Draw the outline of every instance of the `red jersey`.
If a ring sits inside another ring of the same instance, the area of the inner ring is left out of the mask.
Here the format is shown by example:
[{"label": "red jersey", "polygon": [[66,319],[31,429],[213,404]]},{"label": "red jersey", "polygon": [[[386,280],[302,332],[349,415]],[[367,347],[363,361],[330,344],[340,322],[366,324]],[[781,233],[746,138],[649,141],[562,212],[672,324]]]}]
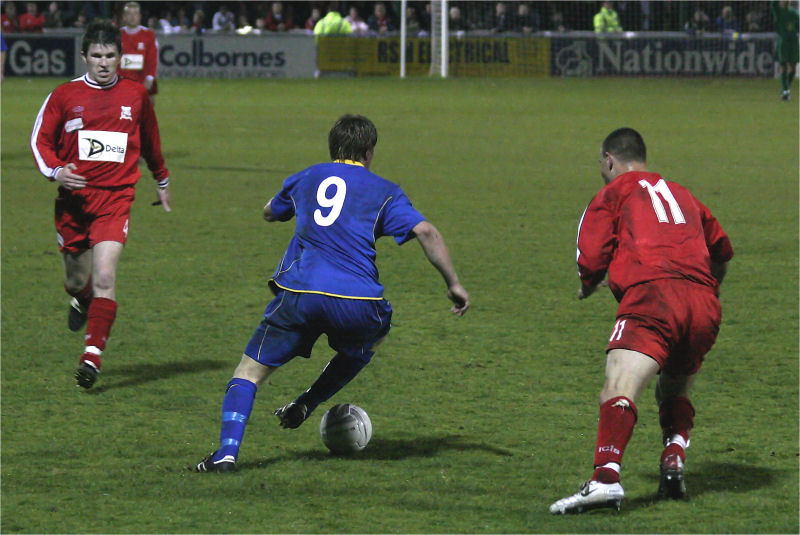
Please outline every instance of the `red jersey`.
[{"label": "red jersey", "polygon": [[143,83],[147,77],[156,78],[158,62],[158,43],[154,32],[144,26],[140,26],[133,31],[125,27],[121,28],[122,59],[119,70],[120,76]]},{"label": "red jersey", "polygon": [[33,15],[29,13],[26,13],[19,16],[18,22],[20,31],[25,32],[41,33],[46,23],[46,20],[44,14]]},{"label": "red jersey", "polygon": [[57,171],[67,163],[77,164],[76,173],[85,177],[90,187],[111,188],[136,184],[140,176],[138,164],[140,155],[144,157],[155,179],[161,181],[169,177],[161,151],[159,130],[153,105],[143,85],[120,77],[108,85],[102,87],[86,75],[58,86],[45,100],[36,119],[31,138],[31,146],[36,164],[45,176],[53,180]]},{"label": "red jersey", "polygon": [[577,262],[581,279],[588,287],[600,283],[608,269],[609,285],[618,302],[630,287],[640,283],[661,279],[685,279],[717,289],[717,282],[711,274],[711,261],[722,263],[732,259],[733,250],[727,235],[708,209],[685,188],[677,183],[665,181],[659,174],[644,172],[628,172],[617,177],[599,191],[589,204],[579,224]]},{"label": "red jersey", "polygon": [[0,22],[2,25],[2,33],[15,33],[19,31],[18,23],[16,18],[13,19],[9,17],[4,13],[0,17]]}]

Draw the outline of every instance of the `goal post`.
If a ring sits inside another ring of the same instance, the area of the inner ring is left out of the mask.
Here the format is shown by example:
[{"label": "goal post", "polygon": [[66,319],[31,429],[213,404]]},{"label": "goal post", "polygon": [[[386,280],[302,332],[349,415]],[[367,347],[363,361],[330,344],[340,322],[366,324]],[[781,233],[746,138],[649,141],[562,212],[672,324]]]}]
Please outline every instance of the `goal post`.
[{"label": "goal post", "polygon": [[[444,78],[448,76],[449,51],[448,0],[431,0],[430,4],[431,28],[430,34],[431,44],[431,56],[430,75]],[[408,4],[407,0],[400,0],[400,69],[399,74],[400,78],[405,78],[407,74],[407,63],[408,29],[407,20]]]},{"label": "goal post", "polygon": [[440,76],[447,79],[448,73],[449,51],[448,4],[448,0],[431,0],[431,63],[430,74],[434,76]]}]

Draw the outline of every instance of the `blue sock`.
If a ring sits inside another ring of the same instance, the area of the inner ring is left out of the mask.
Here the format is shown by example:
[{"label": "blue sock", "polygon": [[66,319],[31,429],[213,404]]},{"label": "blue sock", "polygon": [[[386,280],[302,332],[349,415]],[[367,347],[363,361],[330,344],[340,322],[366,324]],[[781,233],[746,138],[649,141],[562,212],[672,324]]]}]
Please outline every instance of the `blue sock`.
[{"label": "blue sock", "polygon": [[254,383],[244,379],[234,378],[228,383],[222,405],[222,416],[220,436],[220,447],[212,459],[214,461],[219,460],[228,454],[237,459],[240,446],[253,405],[257,387]]},{"label": "blue sock", "polygon": [[326,401],[352,380],[369,362],[369,357],[365,360],[346,356],[338,352],[328,364],[313,385],[305,392],[296,399],[296,403],[301,403],[307,406],[307,417],[320,404]]}]

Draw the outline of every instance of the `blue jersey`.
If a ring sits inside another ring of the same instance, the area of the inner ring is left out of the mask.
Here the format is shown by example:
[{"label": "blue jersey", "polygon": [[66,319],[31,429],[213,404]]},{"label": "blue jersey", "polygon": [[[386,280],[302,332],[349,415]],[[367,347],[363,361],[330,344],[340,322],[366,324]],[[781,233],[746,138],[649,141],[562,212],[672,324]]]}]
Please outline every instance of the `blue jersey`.
[{"label": "blue jersey", "polygon": [[380,236],[393,236],[399,245],[413,238],[412,229],[425,218],[417,211],[399,186],[380,177],[356,162],[347,161],[314,165],[285,179],[282,190],[272,198],[271,209],[275,218],[283,222],[297,216],[296,231],[269,285],[295,292],[307,292],[354,299],[382,299],[383,288],[378,279],[375,244]]}]

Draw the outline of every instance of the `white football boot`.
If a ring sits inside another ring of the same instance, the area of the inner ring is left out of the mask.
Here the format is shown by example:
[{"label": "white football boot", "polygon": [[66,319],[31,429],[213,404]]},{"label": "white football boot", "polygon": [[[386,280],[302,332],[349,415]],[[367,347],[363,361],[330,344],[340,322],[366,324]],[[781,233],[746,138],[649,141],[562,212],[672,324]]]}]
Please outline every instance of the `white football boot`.
[{"label": "white football boot", "polygon": [[566,514],[579,513],[590,510],[600,508],[614,508],[619,510],[624,496],[624,491],[620,483],[614,483],[608,484],[595,481],[588,481],[582,485],[579,492],[571,496],[559,500],[552,504],[549,509],[551,514]]}]

